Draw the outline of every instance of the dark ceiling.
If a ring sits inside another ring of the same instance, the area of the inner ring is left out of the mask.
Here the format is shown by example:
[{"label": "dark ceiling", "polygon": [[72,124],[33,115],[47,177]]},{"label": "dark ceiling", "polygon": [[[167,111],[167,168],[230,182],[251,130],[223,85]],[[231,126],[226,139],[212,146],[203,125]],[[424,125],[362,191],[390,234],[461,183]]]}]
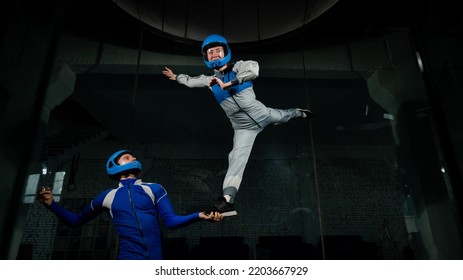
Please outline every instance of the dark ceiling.
[{"label": "dark ceiling", "polygon": [[276,0],[259,1],[255,0],[215,1],[214,2],[202,0],[191,1],[187,0],[168,1],[135,0],[113,0],[114,3],[133,18],[143,23],[145,27],[176,39],[187,44],[196,44],[202,41],[207,35],[215,33],[225,36],[230,44],[256,44],[256,42],[276,41],[300,29],[314,21],[337,4],[340,0],[288,0],[284,1]]},{"label": "dark ceiling", "polygon": [[[302,36],[307,43],[320,44],[340,42],[366,36],[379,35],[384,28],[389,28],[399,25],[406,16],[400,7],[406,6],[406,1],[390,0],[371,1],[363,0],[350,1],[346,0],[335,1],[317,0],[298,1],[298,3],[305,3],[305,6],[326,6],[327,11],[313,19],[305,24],[300,23],[297,27],[285,33],[275,31],[275,35],[269,35],[265,38],[249,42],[245,39],[240,39],[240,33],[232,35],[237,39],[231,40],[232,47],[252,51],[257,48],[261,51],[283,50],[299,43]],[[201,41],[181,37],[177,35],[154,28],[142,22],[114,3],[131,2],[137,5],[148,1],[134,0],[117,1],[107,0],[94,1],[86,0],[79,1],[69,0],[68,15],[63,26],[64,32],[91,39],[113,43],[134,48],[138,48],[140,25],[149,33],[144,35],[144,50],[187,54],[197,54]],[[261,2],[273,8],[273,13],[268,7],[269,13],[278,15],[271,19],[265,18],[259,19],[265,23],[269,21],[277,22],[294,21],[294,13],[285,14],[278,10],[284,3],[289,5],[288,1],[248,1],[249,5]],[[167,6],[175,4],[178,9],[185,9],[189,5],[206,2],[207,9],[212,15],[217,11],[206,1],[196,1],[182,0],[163,5]],[[178,18],[178,24],[187,29],[184,25],[187,19]],[[238,21],[233,10],[233,16],[226,19],[234,22]],[[220,8],[221,13],[227,13],[221,10],[222,4],[227,1],[216,1]],[[160,13],[156,11],[145,11],[149,14]],[[154,1],[161,3],[169,3],[169,1]],[[201,38],[198,34],[190,36]],[[241,35],[246,39],[245,31]],[[205,23],[203,28],[209,28]],[[211,32],[216,28],[210,27]],[[159,4],[162,9],[166,8]]]}]

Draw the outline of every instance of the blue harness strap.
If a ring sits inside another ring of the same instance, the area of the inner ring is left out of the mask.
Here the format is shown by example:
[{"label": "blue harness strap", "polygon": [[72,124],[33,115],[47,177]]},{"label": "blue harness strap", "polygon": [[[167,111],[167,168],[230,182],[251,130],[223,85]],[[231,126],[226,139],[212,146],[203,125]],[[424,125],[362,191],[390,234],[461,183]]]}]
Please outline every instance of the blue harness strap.
[{"label": "blue harness strap", "polygon": [[[224,90],[217,84],[213,85],[212,88],[213,93],[218,103],[222,102],[229,97],[234,95],[242,91],[247,88],[252,87],[252,83],[251,81],[247,81],[241,84],[236,84]],[[216,75],[216,77],[221,79],[224,83],[234,80],[236,77],[236,72],[232,71],[227,71],[223,76],[221,75]]]}]

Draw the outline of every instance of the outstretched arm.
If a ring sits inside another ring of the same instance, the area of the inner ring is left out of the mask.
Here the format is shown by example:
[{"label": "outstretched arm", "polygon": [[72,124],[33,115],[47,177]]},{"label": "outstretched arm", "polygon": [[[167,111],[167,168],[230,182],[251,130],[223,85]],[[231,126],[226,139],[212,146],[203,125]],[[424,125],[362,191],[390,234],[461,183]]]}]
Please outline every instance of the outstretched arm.
[{"label": "outstretched arm", "polygon": [[50,187],[44,187],[37,191],[38,200],[44,204],[60,221],[73,228],[79,227],[98,216],[103,210],[102,208],[98,209],[94,209],[89,205],[80,212],[78,213],[74,213],[63,208],[59,204],[54,201],[52,192]]},{"label": "outstretched arm", "polygon": [[181,227],[189,224],[194,221],[201,219],[209,221],[222,221],[223,215],[219,213],[215,212],[206,215],[205,212],[198,212],[187,215],[177,215],[174,210],[168,195],[165,189],[159,185],[158,186],[160,187],[152,190],[155,191],[155,196],[160,198],[156,202],[159,213],[168,228],[173,229]]},{"label": "outstretched arm", "polygon": [[191,76],[184,74],[175,74],[170,68],[166,67],[165,67],[162,73],[171,80],[177,81],[179,83],[191,88],[200,87],[207,87],[211,86],[212,76],[201,75],[197,76]]}]

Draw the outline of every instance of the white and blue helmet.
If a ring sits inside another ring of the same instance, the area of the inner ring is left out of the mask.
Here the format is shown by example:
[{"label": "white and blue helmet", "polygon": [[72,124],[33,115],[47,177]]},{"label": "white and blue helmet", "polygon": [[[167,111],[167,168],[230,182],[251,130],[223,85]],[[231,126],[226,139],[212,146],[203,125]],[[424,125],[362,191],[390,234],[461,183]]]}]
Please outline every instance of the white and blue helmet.
[{"label": "white and blue helmet", "polygon": [[[220,68],[225,65],[230,61],[231,57],[231,51],[228,44],[227,40],[222,36],[217,34],[212,34],[208,36],[207,36],[205,40],[203,41],[201,49],[203,57],[203,59],[207,67],[211,68],[216,69]],[[222,59],[209,62],[208,59],[207,54],[207,50],[211,48],[211,47],[215,47],[217,46],[222,46],[224,49],[224,56]]]},{"label": "white and blue helmet", "polygon": [[133,154],[127,150],[121,150],[116,152],[107,160],[106,167],[107,173],[111,179],[113,179],[118,180],[121,174],[127,173],[131,173],[136,174],[141,172],[142,168],[142,166],[140,162],[136,160],[122,165],[120,165],[117,163],[120,157],[125,154],[129,154],[133,156]]}]

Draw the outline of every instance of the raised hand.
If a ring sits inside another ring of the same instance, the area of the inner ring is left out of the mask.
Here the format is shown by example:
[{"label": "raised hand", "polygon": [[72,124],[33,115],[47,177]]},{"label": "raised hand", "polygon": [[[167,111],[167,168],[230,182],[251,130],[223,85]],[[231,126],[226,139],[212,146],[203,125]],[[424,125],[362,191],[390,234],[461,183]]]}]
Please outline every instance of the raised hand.
[{"label": "raised hand", "polygon": [[37,197],[39,201],[48,205],[52,205],[51,204],[53,200],[53,196],[52,191],[50,187],[39,187],[37,191]]},{"label": "raised hand", "polygon": [[171,80],[176,80],[176,76],[178,76],[174,73],[173,72],[173,71],[167,67],[164,68],[166,69],[162,71],[163,74]]}]

